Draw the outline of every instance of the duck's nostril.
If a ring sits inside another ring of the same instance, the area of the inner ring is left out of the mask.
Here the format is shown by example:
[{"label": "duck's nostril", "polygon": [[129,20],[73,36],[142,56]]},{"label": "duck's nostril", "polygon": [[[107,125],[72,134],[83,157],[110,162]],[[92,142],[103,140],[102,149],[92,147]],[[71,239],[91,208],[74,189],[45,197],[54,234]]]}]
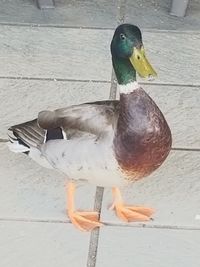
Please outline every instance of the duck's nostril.
[{"label": "duck's nostril", "polygon": [[154,79],[153,75],[149,74],[148,77],[148,81],[153,81]]}]

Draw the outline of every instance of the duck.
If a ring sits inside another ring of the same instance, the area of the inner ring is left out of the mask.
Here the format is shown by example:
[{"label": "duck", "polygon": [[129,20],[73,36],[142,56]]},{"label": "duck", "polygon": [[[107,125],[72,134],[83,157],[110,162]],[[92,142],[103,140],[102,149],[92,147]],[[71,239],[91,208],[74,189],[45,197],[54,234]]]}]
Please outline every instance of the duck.
[{"label": "duck", "polygon": [[111,189],[113,198],[112,208],[118,218],[126,222],[144,222],[151,219],[154,212],[153,208],[134,205],[125,205],[120,189],[148,176],[161,166],[170,152],[172,143],[172,135],[168,124],[163,114],[157,105],[136,80],[136,73],[143,78],[156,77],[156,72],[146,57],[141,30],[137,26],[130,24],[120,24],[115,31],[110,46],[113,68],[116,76],[119,92],[119,100],[109,100],[84,103],[54,110],[44,110],[39,113],[37,118],[30,121],[12,126],[8,130],[9,141],[8,145],[11,151],[25,154],[42,166],[51,169],[55,169],[60,173],[64,174],[66,178],[67,213],[71,223],[81,231],[90,231],[103,225],[99,218],[99,214],[94,211],[80,211],[76,209],[74,201],[76,186],[81,182],[92,184],[96,186],[107,187]]}]

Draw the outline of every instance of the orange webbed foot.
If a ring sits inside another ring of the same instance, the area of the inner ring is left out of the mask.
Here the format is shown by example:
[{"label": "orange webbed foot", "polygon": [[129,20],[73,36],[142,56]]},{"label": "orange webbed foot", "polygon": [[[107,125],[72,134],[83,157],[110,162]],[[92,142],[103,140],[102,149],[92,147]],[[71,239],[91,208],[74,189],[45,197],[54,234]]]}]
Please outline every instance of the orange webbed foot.
[{"label": "orange webbed foot", "polygon": [[120,191],[118,188],[113,188],[113,192],[114,200],[113,204],[111,208],[115,210],[116,215],[122,220],[126,222],[131,222],[148,221],[152,219],[151,217],[154,212],[155,211],[151,208],[139,206],[136,206],[124,205],[122,199]]},{"label": "orange webbed foot", "polygon": [[114,207],[116,214],[120,219],[126,222],[138,222],[147,221],[151,220],[151,217],[154,212],[155,211],[151,208],[135,206],[127,206],[120,204],[116,204]]},{"label": "orange webbed foot", "polygon": [[68,215],[73,225],[77,228],[82,231],[90,231],[97,227],[99,227],[103,225],[103,224],[99,222],[99,213],[94,211],[89,212],[83,211],[76,211],[74,207],[74,199],[75,187],[74,183],[70,182],[67,185],[67,202],[68,206],[67,209]]},{"label": "orange webbed foot", "polygon": [[103,225],[103,224],[99,222],[99,214],[96,212],[87,212],[75,211],[73,212],[69,212],[68,215],[73,225],[77,228],[82,231],[90,231],[97,227],[99,227]]}]

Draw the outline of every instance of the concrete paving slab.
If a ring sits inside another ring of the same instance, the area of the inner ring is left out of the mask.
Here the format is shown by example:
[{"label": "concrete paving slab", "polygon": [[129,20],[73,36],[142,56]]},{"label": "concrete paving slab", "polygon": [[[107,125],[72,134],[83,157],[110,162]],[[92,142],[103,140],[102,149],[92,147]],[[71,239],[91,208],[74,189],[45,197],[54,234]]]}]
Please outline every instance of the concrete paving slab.
[{"label": "concrete paving slab", "polygon": [[111,62],[108,57],[109,53],[109,49],[112,31],[106,30],[70,29],[71,28],[48,28],[7,26],[1,25],[0,28],[0,38],[4,41],[0,43],[0,56],[1,60],[0,67],[0,76],[51,78],[76,79],[81,80],[110,80],[111,72]]},{"label": "concrete paving slab", "polygon": [[[34,28],[24,27],[4,26],[0,25],[0,37],[3,41],[0,45],[0,76],[4,76],[44,78],[51,78],[93,80],[110,81],[111,72],[110,43],[112,37],[113,31],[107,30],[101,30],[50,28]],[[200,77],[198,70],[200,67],[196,52],[200,44],[200,34],[194,34],[167,32],[144,32],[144,42],[147,52],[147,54],[158,73],[158,78],[155,83],[186,84],[200,84]]]},{"label": "concrete paving slab", "polygon": [[[1,183],[0,192],[1,199],[0,204],[0,219],[18,219],[23,218],[21,219],[68,221],[68,218],[66,214],[66,210],[65,177],[55,171],[46,169],[41,167],[26,156],[21,154],[15,154],[9,151],[5,144],[0,144],[0,179]],[[89,186],[81,186],[77,189],[76,198],[76,203],[77,209],[88,210],[92,210],[94,203],[94,197],[96,189],[94,186]]]},{"label": "concrete paving slab", "polygon": [[134,23],[141,27],[146,29],[173,30],[187,31],[188,30],[195,31],[199,31],[200,25],[200,21],[199,17],[200,9],[199,0],[194,0],[190,1],[190,2],[186,16],[182,18],[169,15],[171,4],[171,0],[161,0],[163,1],[155,0],[148,1],[144,0],[138,0],[134,1],[130,0],[126,0],[126,12],[125,21],[130,23]]},{"label": "concrete paving slab", "polygon": [[[200,188],[200,181],[199,177],[200,169],[200,153],[196,152],[182,151],[172,151],[166,162],[153,174],[145,179],[143,179],[132,185],[128,188],[124,188],[122,190],[125,203],[135,205],[145,205],[154,208],[156,211],[155,215],[153,216],[154,220],[146,223],[147,225],[156,226],[190,227],[200,227],[200,196],[199,192]],[[113,211],[108,210],[107,207],[112,203],[111,194],[111,190],[107,189],[104,194],[102,214],[101,219],[105,222],[126,225],[116,217]],[[138,223],[132,223],[132,225],[138,225]]]},{"label": "concrete paving slab", "polygon": [[[119,8],[119,1],[107,1],[103,0],[93,1],[75,1],[55,0],[56,8],[53,10],[39,10],[33,2],[32,0],[27,1],[19,0],[8,0],[6,1],[1,1],[0,6],[0,23],[8,23],[31,24],[79,27],[91,27],[112,28],[116,27],[117,15]],[[145,28],[153,29],[176,30],[199,30],[200,24],[199,16],[200,8],[198,0],[191,1],[188,9],[187,16],[183,18],[178,18],[170,15],[169,13],[171,4],[171,0],[165,0],[161,1],[157,0],[150,1],[140,0],[134,1],[128,0],[126,3],[126,14],[125,21],[133,23]]]},{"label": "concrete paving slab", "polygon": [[119,267],[123,266],[130,267],[134,266],[141,267],[153,267],[157,266],[162,267],[186,266],[195,267],[200,265],[199,251],[200,247],[199,248],[200,231],[184,230],[154,229],[131,228],[127,227],[104,227],[100,232],[100,236],[98,250],[96,267],[103,267],[112,266]]},{"label": "concrete paving slab", "polygon": [[34,267],[53,267],[57,266],[61,267],[68,266],[78,267],[82,266],[86,266],[89,243],[89,234],[87,233],[82,234],[73,228],[72,224],[57,223],[59,224],[48,223],[18,222],[0,222],[0,248],[1,252],[0,263],[1,267],[27,267],[25,266]]},{"label": "concrete paving slab", "polygon": [[0,137],[6,137],[9,126],[30,120],[34,119],[38,114],[39,111],[47,109],[53,110],[54,109],[68,106],[69,105],[105,99],[109,98],[110,83],[76,82],[47,81],[29,80],[3,79],[0,79],[0,93],[1,105],[0,110],[1,118]]},{"label": "concrete paving slab", "polygon": [[85,1],[63,0],[55,0],[55,10],[39,10],[33,0],[29,0],[25,1],[21,0],[8,0],[0,2],[0,23],[24,24],[49,25],[60,26],[83,27],[104,27],[108,28],[115,27],[116,23],[116,19],[118,11],[118,1],[112,0],[108,1],[102,0],[98,0],[93,1],[89,0]]}]

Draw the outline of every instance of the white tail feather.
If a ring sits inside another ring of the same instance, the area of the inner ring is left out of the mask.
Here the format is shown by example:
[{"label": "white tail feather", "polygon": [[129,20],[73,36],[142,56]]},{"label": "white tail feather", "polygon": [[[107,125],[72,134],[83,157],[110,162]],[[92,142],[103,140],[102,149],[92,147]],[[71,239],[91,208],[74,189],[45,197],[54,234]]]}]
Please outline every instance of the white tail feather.
[{"label": "white tail feather", "polygon": [[31,150],[27,147],[21,144],[18,143],[20,142],[12,140],[12,142],[7,142],[7,144],[9,148],[12,152],[19,153],[30,151]]}]

